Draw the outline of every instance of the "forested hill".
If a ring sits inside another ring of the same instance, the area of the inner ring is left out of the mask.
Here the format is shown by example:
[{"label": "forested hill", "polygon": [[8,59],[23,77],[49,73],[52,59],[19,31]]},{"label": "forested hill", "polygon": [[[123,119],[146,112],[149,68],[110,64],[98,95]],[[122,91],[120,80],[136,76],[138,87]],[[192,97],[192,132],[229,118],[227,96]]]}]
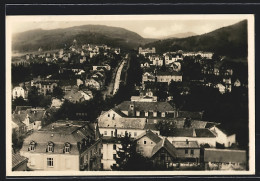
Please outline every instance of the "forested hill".
[{"label": "forested hill", "polygon": [[155,47],[157,52],[160,53],[168,51],[184,50],[185,51],[211,51],[223,55],[236,58],[240,57],[247,57],[248,52],[247,47],[248,47],[247,26],[247,20],[245,20],[230,26],[224,27],[208,33],[196,36],[189,37],[185,38],[180,38],[161,40],[149,43],[144,46],[149,47]]},{"label": "forested hill", "polygon": [[15,34],[13,35],[13,39],[12,50],[15,51],[25,52],[28,51],[35,51],[40,47],[44,50],[51,50],[56,49],[63,48],[65,44],[71,45],[72,42],[75,38],[79,44],[83,44],[87,43],[92,44],[105,44],[112,47],[131,48],[129,49],[135,48],[140,45],[143,45],[148,42],[155,41],[154,39],[146,39],[134,32],[127,30],[123,28],[106,26],[102,25],[82,25],[84,26],[79,26],[61,29],[48,30],[38,29]]}]

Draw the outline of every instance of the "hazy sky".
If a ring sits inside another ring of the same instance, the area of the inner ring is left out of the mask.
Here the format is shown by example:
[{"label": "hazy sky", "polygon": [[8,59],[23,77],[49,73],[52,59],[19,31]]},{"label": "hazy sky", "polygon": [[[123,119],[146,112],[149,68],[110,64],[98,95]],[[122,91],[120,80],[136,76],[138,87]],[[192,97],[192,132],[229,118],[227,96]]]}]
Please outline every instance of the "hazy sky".
[{"label": "hazy sky", "polygon": [[178,33],[193,32],[197,34],[201,34],[206,33],[225,26],[231,25],[240,21],[246,19],[246,17],[241,15],[234,16],[230,15],[222,16],[200,15],[193,15],[189,16],[181,15],[153,15],[143,16],[137,15],[133,16],[123,15],[121,16],[36,16],[8,17],[6,21],[11,20],[10,26],[13,33],[21,32],[25,31],[39,28],[48,30],[51,29],[64,28],[76,26],[89,24],[102,25],[121,27],[131,31],[133,31],[145,38],[158,38],[167,36],[172,35]]}]

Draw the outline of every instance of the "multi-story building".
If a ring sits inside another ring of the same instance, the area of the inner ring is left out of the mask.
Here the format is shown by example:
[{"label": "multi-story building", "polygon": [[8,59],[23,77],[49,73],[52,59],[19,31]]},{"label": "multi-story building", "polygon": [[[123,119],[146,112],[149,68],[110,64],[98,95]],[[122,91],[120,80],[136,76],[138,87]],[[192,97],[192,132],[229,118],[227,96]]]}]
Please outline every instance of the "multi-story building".
[{"label": "multi-story building", "polygon": [[147,53],[153,53],[151,54],[156,53],[155,47],[150,48],[152,49],[148,48],[144,49],[141,47],[139,47],[139,54],[141,54],[145,56]]},{"label": "multi-story building", "polygon": [[39,130],[34,132],[24,140],[23,146],[20,152],[22,156],[26,156],[29,160],[27,166],[32,170],[55,171],[64,171],[68,170],[72,171],[89,170],[100,170],[101,166],[101,153],[102,145],[97,126],[96,124],[83,121],[57,121]]},{"label": "multi-story building", "polygon": [[27,99],[28,97],[28,91],[26,90],[27,89],[19,86],[15,87],[14,86],[12,93],[13,99],[15,99],[21,97],[24,99]]}]

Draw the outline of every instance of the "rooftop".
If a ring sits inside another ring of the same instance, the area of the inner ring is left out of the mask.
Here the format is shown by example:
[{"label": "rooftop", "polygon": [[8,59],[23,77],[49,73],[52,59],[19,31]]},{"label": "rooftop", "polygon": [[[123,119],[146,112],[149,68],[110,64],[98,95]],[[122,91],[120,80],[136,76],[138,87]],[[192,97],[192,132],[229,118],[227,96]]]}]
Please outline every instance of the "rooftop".
[{"label": "rooftop", "polygon": [[25,157],[24,157],[17,153],[15,154],[16,153],[12,153],[12,169],[15,169],[17,167],[21,164],[27,161],[29,159]]},{"label": "rooftop", "polygon": [[175,148],[199,148],[199,146],[197,142],[198,141],[173,141],[172,143]]},{"label": "rooftop", "polygon": [[147,131],[137,137],[136,140],[142,139],[141,138],[146,136],[147,137],[157,144],[157,143],[161,141],[161,139],[158,135],[154,134],[151,130],[147,130]]},{"label": "rooftop", "polygon": [[130,105],[134,105],[135,112],[136,111],[156,111],[163,112],[174,111],[174,108],[167,102],[139,102],[125,101],[123,102],[117,106],[118,109],[122,111],[126,111],[129,110]]},{"label": "rooftop", "polygon": [[176,157],[177,156],[175,147],[169,142],[167,138],[164,137],[164,138],[155,145],[152,151],[152,154],[150,155],[154,156],[161,148],[165,148],[172,157]]},{"label": "rooftop", "polygon": [[204,161],[207,162],[219,162],[230,163],[228,162],[235,163],[246,163],[246,151],[244,150],[235,150],[223,149],[205,148],[204,155]]}]

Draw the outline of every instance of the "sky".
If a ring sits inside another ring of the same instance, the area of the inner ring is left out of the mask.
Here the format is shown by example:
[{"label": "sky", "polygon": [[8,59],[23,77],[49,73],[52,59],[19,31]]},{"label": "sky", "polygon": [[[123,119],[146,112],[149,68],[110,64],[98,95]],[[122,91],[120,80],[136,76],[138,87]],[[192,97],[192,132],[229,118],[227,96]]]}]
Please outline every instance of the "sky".
[{"label": "sky", "polygon": [[96,15],[97,16],[90,15],[92,16],[86,16],[17,16],[7,17],[7,23],[10,23],[12,33],[17,33],[40,28],[47,30],[60,28],[64,28],[89,24],[96,25],[104,25],[117,27],[121,27],[126,29],[137,33],[145,38],[159,38],[176,34],[181,33],[192,32],[199,35],[209,32],[222,27],[231,25],[243,20],[247,17],[244,15],[200,15],[124,15],[118,16],[112,15],[106,16]]}]

